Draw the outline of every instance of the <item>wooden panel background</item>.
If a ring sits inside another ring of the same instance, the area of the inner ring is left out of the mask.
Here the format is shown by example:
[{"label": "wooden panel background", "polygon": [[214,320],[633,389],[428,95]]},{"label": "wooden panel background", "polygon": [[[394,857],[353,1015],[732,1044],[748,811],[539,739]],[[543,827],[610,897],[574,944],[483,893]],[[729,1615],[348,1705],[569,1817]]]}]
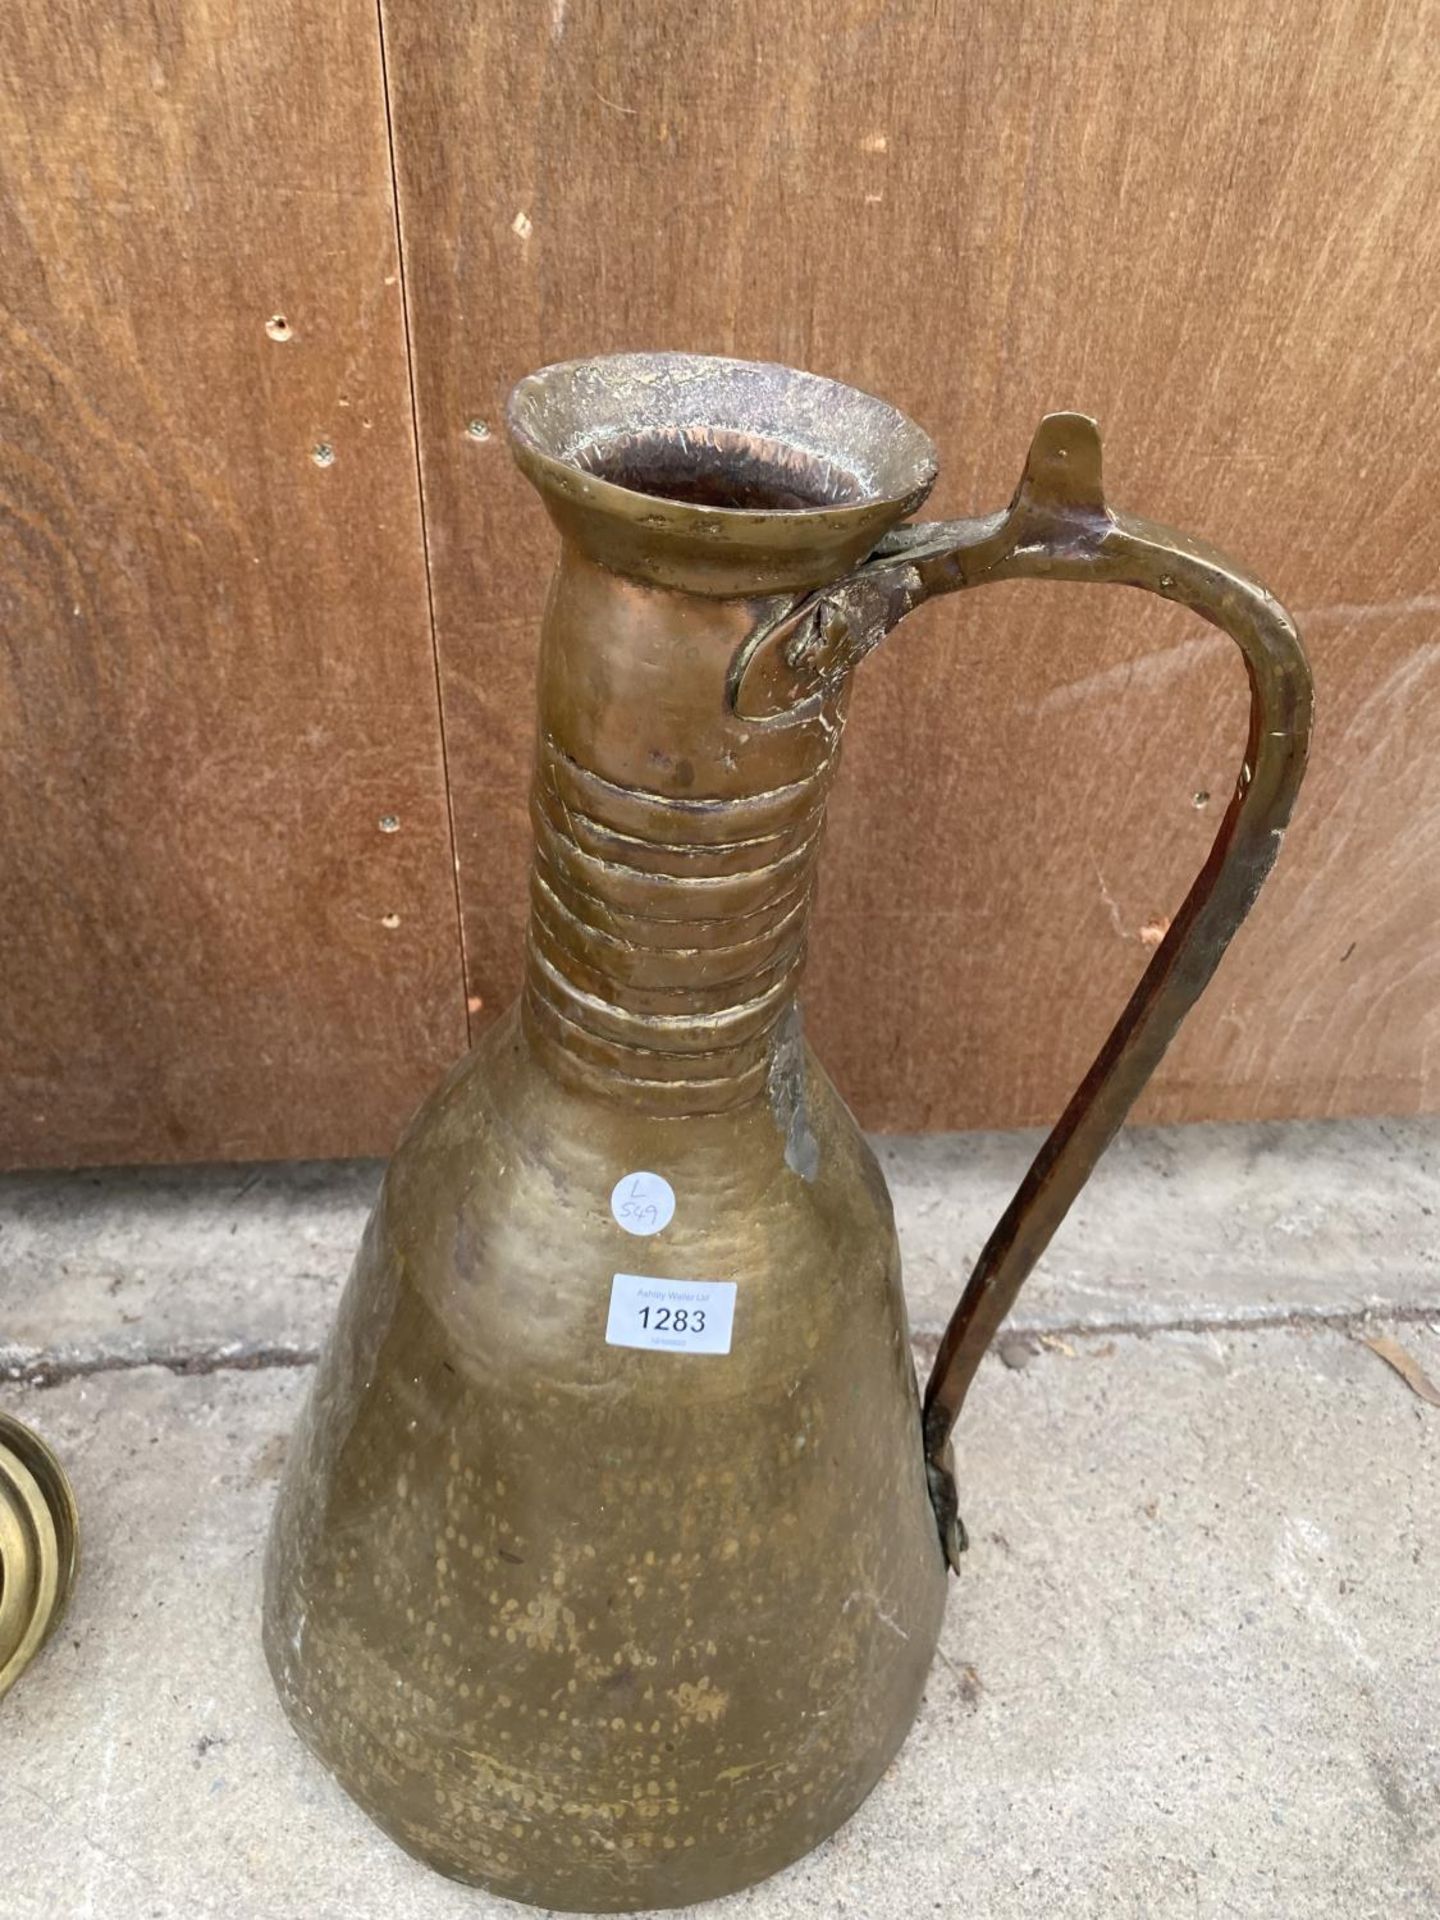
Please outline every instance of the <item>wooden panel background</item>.
[{"label": "wooden panel background", "polygon": [[0,310],[5,374],[0,399],[0,968],[0,1156],[31,1164],[373,1151],[464,1042],[463,995],[377,23],[373,4],[303,7],[294,0],[51,0],[6,10],[0,34]]},{"label": "wooden panel background", "polygon": [[[1440,1100],[1440,653],[1433,488],[1440,267],[1440,0],[1205,0],[886,4],[878,0],[391,0],[303,10],[292,0],[58,0],[0,23],[0,623],[1,1157],[31,1163],[383,1151],[428,1083],[518,984],[535,632],[554,543],[497,430],[507,387],[548,359],[661,344],[784,359],[861,383],[913,412],[943,452],[938,514],[1002,503],[1042,410],[1079,405],[1102,419],[1113,497],[1234,549],[1298,611],[1318,670],[1321,722],[1312,777],[1276,880],[1146,1106],[1152,1119],[1417,1110]],[[1212,834],[1242,741],[1242,676],[1219,636],[1139,596],[1018,584],[926,610],[863,673],[836,802],[807,998],[813,1036],[865,1121],[881,1127],[1008,1125],[1050,1118],[1106,1027]]]},{"label": "wooden panel background", "polygon": [[[382,0],[471,999],[482,1021],[513,993],[519,970],[534,634],[554,545],[502,444],[466,432],[472,419],[496,425],[509,384],[542,362],[601,350],[664,345],[782,359],[859,382],[914,413],[943,451],[940,514],[1003,504],[1041,411],[1078,405],[1101,418],[1116,502],[1207,536],[1247,561],[1299,613],[1318,673],[1321,725],[1312,777],[1275,882],[1145,1107],[1154,1119],[1416,1110],[1440,1096],[1440,667],[1433,470],[1440,273],[1440,7],[1369,0],[1105,0],[884,4],[879,0],[547,0]],[[1119,1006],[1212,834],[1243,743],[1244,679],[1223,638],[1141,596],[1025,584],[931,607],[864,670],[835,807],[807,1000],[814,1038],[865,1121],[884,1127],[1009,1125],[1051,1118]]]}]

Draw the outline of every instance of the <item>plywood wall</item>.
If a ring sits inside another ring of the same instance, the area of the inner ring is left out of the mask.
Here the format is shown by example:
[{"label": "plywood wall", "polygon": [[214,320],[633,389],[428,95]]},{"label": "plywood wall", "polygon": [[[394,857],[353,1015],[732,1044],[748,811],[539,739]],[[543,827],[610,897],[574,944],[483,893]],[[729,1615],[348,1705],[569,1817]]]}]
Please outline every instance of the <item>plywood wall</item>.
[{"label": "plywood wall", "polygon": [[[518,985],[534,638],[553,542],[497,431],[507,387],[546,360],[624,347],[674,346],[783,359],[864,384],[915,414],[942,450],[939,514],[1001,504],[1041,411],[1076,405],[1101,418],[1116,503],[1206,534],[1257,570],[1298,613],[1316,665],[1321,711],[1313,773],[1276,879],[1147,1102],[1157,1119],[1419,1110],[1440,1100],[1440,605],[1432,485],[1440,274],[1440,5],[1179,0],[1162,5],[758,0],[391,0],[315,11],[223,0],[93,12],[65,3],[8,19],[0,296],[11,375],[0,432],[4,767],[5,1153],[13,1160],[233,1157],[384,1149],[419,1091]],[[925,610],[863,670],[833,822],[806,1003],[813,1037],[864,1120],[879,1127],[1002,1126],[1051,1118],[1099,1040],[1213,833],[1243,739],[1244,681],[1223,640],[1177,611],[1119,591],[1014,585]]]},{"label": "plywood wall", "polygon": [[[1115,502],[1207,535],[1256,569],[1301,614],[1320,684],[1320,729],[1313,779],[1271,890],[1166,1069],[1146,1111],[1161,1119],[1412,1110],[1440,1096],[1440,661],[1432,465],[1440,323],[1440,7],[1207,0],[882,4],[878,0],[457,2],[383,0],[471,992],[491,1010],[512,991],[519,966],[532,651],[552,538],[498,439],[474,441],[467,420],[497,420],[509,384],[542,362],[595,351],[665,345],[781,359],[860,383],[912,412],[941,448],[940,514],[1002,505],[1041,412],[1074,405],[1100,417]],[[1224,640],[1182,614],[1123,591],[1014,585],[926,610],[864,670],[832,822],[807,1000],[812,1036],[864,1119],[884,1128],[1004,1126],[1052,1118],[1112,1019],[1212,835],[1244,741],[1244,679]]]},{"label": "plywood wall", "polygon": [[463,1042],[463,998],[381,70],[373,7],[266,0],[58,0],[4,11],[0,55],[0,626],[0,969],[0,1152],[13,1163],[232,1158],[373,1150]]}]

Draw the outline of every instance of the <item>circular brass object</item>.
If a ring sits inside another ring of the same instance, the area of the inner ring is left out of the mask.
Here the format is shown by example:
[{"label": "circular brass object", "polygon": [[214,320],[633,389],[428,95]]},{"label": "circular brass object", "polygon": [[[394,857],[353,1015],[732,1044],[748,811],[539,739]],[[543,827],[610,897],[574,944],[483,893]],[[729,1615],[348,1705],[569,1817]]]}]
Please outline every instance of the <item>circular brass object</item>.
[{"label": "circular brass object", "polygon": [[51,1450],[34,1432],[12,1417],[0,1412],[0,1699],[5,1695],[60,1622],[73,1584],[78,1560],[78,1515],[69,1480]]}]

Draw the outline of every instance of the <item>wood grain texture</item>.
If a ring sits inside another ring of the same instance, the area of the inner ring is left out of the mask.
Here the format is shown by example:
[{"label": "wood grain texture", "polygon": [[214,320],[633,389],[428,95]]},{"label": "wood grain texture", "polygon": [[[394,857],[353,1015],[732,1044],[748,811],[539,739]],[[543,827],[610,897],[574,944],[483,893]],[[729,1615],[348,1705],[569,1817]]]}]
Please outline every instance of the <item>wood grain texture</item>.
[{"label": "wood grain texture", "polygon": [[58,1],[5,11],[0,56],[0,313],[6,376],[0,402],[0,765],[3,1103],[0,1156],[31,1164],[325,1154],[381,1150],[465,1035],[458,941],[376,15],[358,0],[320,9],[248,0],[121,0],[100,10]]},{"label": "wood grain texture", "polygon": [[[884,5],[877,0],[643,4],[641,0],[457,0],[441,16],[418,0],[383,0],[471,992],[494,1012],[519,980],[533,649],[553,538],[496,437],[468,436],[469,419],[496,422],[509,384],[540,363],[595,351],[664,345],[780,359],[855,381],[910,410],[942,450],[939,514],[1002,505],[1042,411],[1075,405],[1102,420],[1115,503],[1211,538],[1254,569],[1299,615],[1317,671],[1321,724],[1310,783],[1275,879],[1146,1102],[1152,1120],[1416,1110],[1440,1099],[1440,655],[1432,478],[1440,273],[1440,6],[1349,0],[1320,9],[1281,0]],[[833,816],[807,998],[813,1038],[865,1121],[884,1128],[1000,1126],[1051,1119],[1094,1050],[1203,854],[1236,771],[1244,729],[1244,677],[1225,640],[1182,613],[1120,590],[1016,584],[927,609],[864,670]]]}]

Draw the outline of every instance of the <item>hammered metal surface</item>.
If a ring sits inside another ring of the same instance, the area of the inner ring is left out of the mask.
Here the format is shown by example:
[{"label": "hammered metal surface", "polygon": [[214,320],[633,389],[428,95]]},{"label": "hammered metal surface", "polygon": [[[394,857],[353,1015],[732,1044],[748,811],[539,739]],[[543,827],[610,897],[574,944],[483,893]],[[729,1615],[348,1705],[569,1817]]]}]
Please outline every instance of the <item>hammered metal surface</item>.
[{"label": "hammered metal surface", "polygon": [[[447,1872],[550,1907],[598,1910],[677,1905],[738,1887],[781,1867],[845,1819],[877,1779],[912,1720],[941,1620],[945,1573],[927,1493],[894,1236],[882,1180],[847,1113],[812,1064],[804,1102],[819,1169],[813,1181],[792,1170],[768,1101],[681,1122],[619,1112],[540,1068],[512,1012],[432,1103],[393,1161],[288,1472],[268,1568],[267,1649],[283,1699],[300,1731],[358,1800],[402,1843]],[[606,1303],[615,1270],[738,1281],[734,1349],[725,1357],[619,1350],[604,1343]],[[661,1168],[678,1194],[674,1224],[642,1248],[610,1218],[610,1187],[630,1165]]]}]

